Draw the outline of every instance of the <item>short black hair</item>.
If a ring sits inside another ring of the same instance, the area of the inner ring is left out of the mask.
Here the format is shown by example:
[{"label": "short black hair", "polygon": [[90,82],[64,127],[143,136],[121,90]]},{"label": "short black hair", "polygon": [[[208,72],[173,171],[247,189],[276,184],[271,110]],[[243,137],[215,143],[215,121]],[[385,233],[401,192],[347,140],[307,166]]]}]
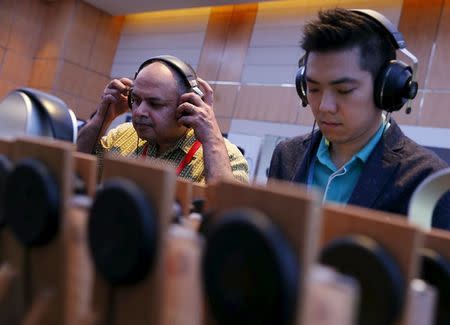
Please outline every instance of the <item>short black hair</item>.
[{"label": "short black hair", "polygon": [[395,49],[383,27],[376,21],[350,10],[340,8],[336,8],[318,12],[318,19],[305,24],[303,38],[301,42],[301,47],[307,52],[320,52],[324,53],[355,48],[359,48],[360,58],[360,68],[371,73],[374,82],[380,69],[390,61],[396,59]]}]

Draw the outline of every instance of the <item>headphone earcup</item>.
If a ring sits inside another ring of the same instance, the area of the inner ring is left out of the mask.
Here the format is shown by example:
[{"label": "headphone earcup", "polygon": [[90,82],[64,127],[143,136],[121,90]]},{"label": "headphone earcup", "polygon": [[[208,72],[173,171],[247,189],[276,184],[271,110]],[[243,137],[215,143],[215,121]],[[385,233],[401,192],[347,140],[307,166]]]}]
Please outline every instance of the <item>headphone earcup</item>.
[{"label": "headphone earcup", "polygon": [[129,109],[132,110],[132,105],[131,92],[131,88],[128,92],[127,101]]},{"label": "headphone earcup", "polygon": [[410,99],[412,99],[416,96],[418,88],[417,82],[412,80],[413,74],[411,67],[400,61],[392,60],[384,67],[380,71],[375,81],[374,88],[374,99],[377,107],[388,112],[392,112],[400,110],[403,105]]},{"label": "headphone earcup", "polygon": [[306,92],[307,90],[306,86],[305,73],[305,67],[304,65],[300,65],[295,78],[296,91],[301,100],[303,108],[304,106],[305,108],[308,104],[307,96]]}]

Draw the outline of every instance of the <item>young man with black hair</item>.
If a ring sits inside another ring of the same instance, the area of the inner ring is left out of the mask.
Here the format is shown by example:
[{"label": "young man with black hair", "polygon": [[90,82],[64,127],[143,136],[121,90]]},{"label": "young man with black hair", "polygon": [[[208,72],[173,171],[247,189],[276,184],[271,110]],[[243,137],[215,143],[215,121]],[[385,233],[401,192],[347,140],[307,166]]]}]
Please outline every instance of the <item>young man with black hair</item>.
[{"label": "young man with black hair", "polygon": [[[406,214],[411,196],[418,185],[428,176],[434,172],[447,167],[446,163],[430,151],[420,146],[404,135],[394,120],[382,110],[391,111],[390,107],[383,107],[378,98],[387,73],[386,68],[395,58],[395,49],[389,31],[375,19],[356,11],[337,8],[320,12],[318,19],[305,25],[302,47],[306,52],[303,76],[304,100],[309,103],[319,130],[308,135],[296,137],[281,142],[274,151],[268,177],[306,184],[310,187],[318,187],[323,193],[323,200],[346,204],[352,204],[399,214]],[[440,201],[433,215],[432,226],[450,230],[450,199],[447,194]],[[414,85],[410,79],[405,96],[414,97]]]},{"label": "young man with black hair", "polygon": [[[209,183],[224,179],[234,179],[248,183],[248,165],[244,157],[236,146],[223,138],[213,111],[213,91],[207,82],[199,78],[195,80],[203,92],[203,97],[191,91],[186,81],[186,76],[162,59],[157,59],[139,69],[134,81],[127,78],[115,79],[109,82],[104,90],[101,102],[95,114],[80,131],[77,141],[78,150],[87,153],[96,152],[100,159],[100,166],[104,152],[112,152],[118,155],[146,159],[151,158],[176,167],[179,176],[199,183]],[[132,123],[124,123],[104,135],[109,126],[116,117],[130,110],[131,104]]]}]

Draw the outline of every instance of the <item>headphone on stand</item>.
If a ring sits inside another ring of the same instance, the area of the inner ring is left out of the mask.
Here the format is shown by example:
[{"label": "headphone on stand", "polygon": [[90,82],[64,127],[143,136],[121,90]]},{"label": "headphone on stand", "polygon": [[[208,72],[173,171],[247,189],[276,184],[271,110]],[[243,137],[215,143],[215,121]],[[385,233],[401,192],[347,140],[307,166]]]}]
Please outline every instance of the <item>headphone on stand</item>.
[{"label": "headphone on stand", "polygon": [[[143,62],[139,67],[134,76],[134,81],[141,70],[150,64],[156,62],[163,62],[167,64],[178,72],[182,78],[184,82],[188,85],[190,90],[197,94],[201,97],[205,96],[199,87],[197,80],[197,76],[195,70],[189,64],[182,60],[174,56],[168,55],[162,55],[153,57]],[[133,102],[130,94],[133,88],[131,88],[129,92],[128,99],[128,105],[131,110]]]},{"label": "headphone on stand", "polygon": [[[418,84],[415,78],[417,73],[418,60],[412,53],[407,50],[405,41],[402,35],[390,21],[380,13],[373,10],[363,9],[352,9],[350,11],[374,22],[380,27],[382,31],[396,50],[399,50],[407,56],[412,62],[412,67],[403,62],[398,60],[391,60],[385,63],[378,73],[374,83],[374,100],[376,105],[379,109],[387,111],[389,113],[400,110],[403,105],[408,102],[406,113],[409,114],[411,110],[411,102],[417,94],[418,88]],[[306,72],[307,52],[299,61],[299,67],[295,79],[296,89],[304,108],[308,105],[307,95]]]}]

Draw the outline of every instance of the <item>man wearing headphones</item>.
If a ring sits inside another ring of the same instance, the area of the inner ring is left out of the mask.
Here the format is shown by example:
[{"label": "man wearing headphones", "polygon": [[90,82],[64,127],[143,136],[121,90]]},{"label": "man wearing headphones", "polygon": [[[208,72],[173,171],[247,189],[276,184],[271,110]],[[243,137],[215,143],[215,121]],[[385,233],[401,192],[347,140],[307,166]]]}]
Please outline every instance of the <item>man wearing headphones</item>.
[{"label": "man wearing headphones", "polygon": [[[308,135],[285,140],[278,145],[273,153],[268,177],[306,184],[310,187],[317,187],[323,192],[323,200],[346,204],[351,204],[406,215],[411,196],[418,185],[430,174],[448,166],[431,151],[420,146],[404,135],[394,120],[390,118],[390,112],[398,110],[417,94],[417,84],[414,80],[414,69],[399,61],[395,61],[395,49],[403,50],[406,46],[401,35],[389,21],[379,13],[368,10],[347,10],[339,8],[320,12],[318,19],[305,25],[302,47],[307,53],[301,60],[296,82],[299,95],[304,105],[310,105],[319,130]],[[450,200],[448,195],[441,199],[433,215],[432,226],[450,230]]]},{"label": "man wearing headphones", "polygon": [[[78,150],[87,153],[96,152],[101,158],[105,152],[112,152],[124,156],[132,156],[143,159],[157,158],[176,167],[179,176],[200,183],[211,183],[223,178],[234,179],[248,183],[248,166],[246,160],[236,146],[223,138],[213,111],[213,90],[204,80],[197,78],[193,69],[186,63],[172,56],[161,56],[150,59],[143,63],[136,73],[134,82],[128,78],[114,79],[105,87],[101,102],[95,114],[80,131],[77,141]],[[105,132],[116,117],[131,108],[132,123],[123,123],[98,140]]]}]

